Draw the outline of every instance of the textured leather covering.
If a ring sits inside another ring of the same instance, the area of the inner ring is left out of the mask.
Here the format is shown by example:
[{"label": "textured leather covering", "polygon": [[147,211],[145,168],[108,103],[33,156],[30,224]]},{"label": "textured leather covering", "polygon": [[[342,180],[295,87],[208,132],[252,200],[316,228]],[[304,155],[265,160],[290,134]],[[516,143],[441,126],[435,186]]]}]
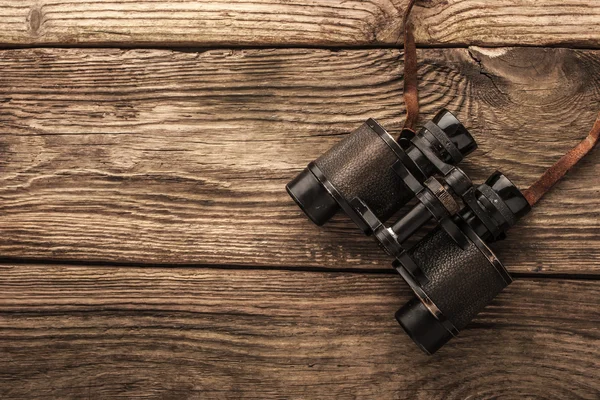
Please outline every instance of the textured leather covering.
[{"label": "textured leather covering", "polygon": [[423,270],[429,281],[423,289],[447,318],[454,324],[457,329],[462,329],[507,285],[494,267],[470,240],[469,245],[464,251],[455,243],[446,232],[438,228],[412,248],[409,253],[417,265]]},{"label": "textured leather covering", "polygon": [[331,148],[314,162],[341,194],[349,201],[356,197],[364,201],[382,222],[386,220],[413,197],[413,193],[407,188],[402,180],[390,167],[399,159],[395,154],[376,132],[369,128],[366,123]]}]

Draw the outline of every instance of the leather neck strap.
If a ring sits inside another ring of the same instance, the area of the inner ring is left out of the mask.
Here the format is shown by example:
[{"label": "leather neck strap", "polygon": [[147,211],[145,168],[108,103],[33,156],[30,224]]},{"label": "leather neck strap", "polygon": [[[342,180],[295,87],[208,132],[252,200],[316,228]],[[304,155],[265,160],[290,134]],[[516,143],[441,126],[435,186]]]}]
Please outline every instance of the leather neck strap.
[{"label": "leather neck strap", "polygon": [[405,137],[407,136],[412,137],[415,133],[415,128],[418,118],[419,111],[417,69],[417,60],[416,47],[413,30],[413,25],[409,22],[410,13],[416,1],[417,0],[409,0],[409,2],[403,16],[404,44],[404,100],[406,108],[406,119],[403,127],[401,136]]},{"label": "leather neck strap", "polygon": [[552,166],[546,170],[544,174],[532,185],[527,189],[523,193],[529,204],[532,206],[538,202],[550,189],[555,184],[588,153],[589,153],[600,139],[600,114],[599,114],[588,136],[561,158]]}]

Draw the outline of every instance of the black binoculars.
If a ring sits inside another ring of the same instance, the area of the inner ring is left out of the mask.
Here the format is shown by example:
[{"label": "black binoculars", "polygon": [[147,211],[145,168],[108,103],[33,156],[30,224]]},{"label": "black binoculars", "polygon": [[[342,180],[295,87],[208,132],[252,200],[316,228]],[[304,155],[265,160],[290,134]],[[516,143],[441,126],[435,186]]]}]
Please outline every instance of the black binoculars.
[{"label": "black binoculars", "polygon": [[[402,135],[396,140],[372,118],[313,162],[286,186],[288,193],[315,224],[323,225],[341,208],[364,233],[375,237],[382,248],[394,259],[393,266],[415,293],[415,297],[397,311],[396,319],[414,341],[428,354],[433,354],[462,329],[513,279],[487,244],[505,237],[505,232],[530,210],[530,206],[520,190],[500,172],[495,172],[481,185],[475,187],[469,178],[456,164],[477,148],[477,144],[466,128],[448,110],[442,110],[415,135]],[[406,246],[407,240],[432,220],[436,222],[435,227],[413,246]],[[418,202],[389,227],[383,224],[414,198]]]}]

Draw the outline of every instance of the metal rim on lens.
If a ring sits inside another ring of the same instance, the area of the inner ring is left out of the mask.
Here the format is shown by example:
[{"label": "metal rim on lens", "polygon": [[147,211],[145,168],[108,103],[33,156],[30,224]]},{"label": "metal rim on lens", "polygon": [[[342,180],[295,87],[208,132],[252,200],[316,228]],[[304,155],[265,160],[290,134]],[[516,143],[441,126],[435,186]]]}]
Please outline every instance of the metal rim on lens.
[{"label": "metal rim on lens", "polygon": [[417,282],[415,282],[408,272],[401,265],[395,268],[397,271],[409,286],[417,297],[429,311],[444,327],[453,337],[457,336],[459,332],[452,322],[446,318],[442,312],[433,301],[421,288]]}]

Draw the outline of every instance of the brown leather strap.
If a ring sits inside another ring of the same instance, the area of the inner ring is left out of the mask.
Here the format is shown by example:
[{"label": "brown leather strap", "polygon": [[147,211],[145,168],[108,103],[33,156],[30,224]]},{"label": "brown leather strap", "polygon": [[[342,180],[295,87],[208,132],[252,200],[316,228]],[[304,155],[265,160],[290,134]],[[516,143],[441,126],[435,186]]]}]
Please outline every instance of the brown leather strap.
[{"label": "brown leather strap", "polygon": [[547,170],[536,182],[523,192],[525,197],[531,206],[537,203],[550,189],[556,183],[574,166],[587,154],[592,150],[599,140],[600,136],[600,114],[599,114],[588,136]]},{"label": "brown leather strap", "polygon": [[415,131],[415,127],[418,119],[419,107],[418,97],[417,62],[416,46],[413,31],[413,25],[409,22],[410,13],[416,1],[417,0],[409,0],[409,2],[403,16],[404,44],[404,99],[406,107],[406,118],[402,132],[402,136],[408,133],[414,135]]}]

